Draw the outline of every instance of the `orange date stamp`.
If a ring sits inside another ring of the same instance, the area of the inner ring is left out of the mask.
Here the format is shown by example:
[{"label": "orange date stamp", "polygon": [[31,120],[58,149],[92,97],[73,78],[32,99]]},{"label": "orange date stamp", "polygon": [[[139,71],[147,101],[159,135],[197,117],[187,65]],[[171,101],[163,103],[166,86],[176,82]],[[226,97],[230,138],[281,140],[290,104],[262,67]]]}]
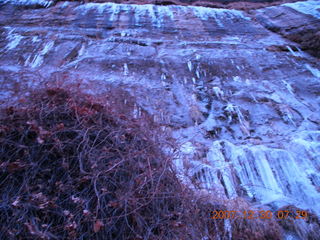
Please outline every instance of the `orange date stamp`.
[{"label": "orange date stamp", "polygon": [[277,219],[286,219],[290,217],[292,217],[295,219],[305,219],[305,221],[308,217],[308,212],[303,210],[290,211],[288,210],[281,210],[274,212],[262,210],[252,210],[242,211],[222,210],[216,210],[210,212],[210,218],[213,219],[233,219],[237,218],[250,219],[270,219],[274,217]]}]

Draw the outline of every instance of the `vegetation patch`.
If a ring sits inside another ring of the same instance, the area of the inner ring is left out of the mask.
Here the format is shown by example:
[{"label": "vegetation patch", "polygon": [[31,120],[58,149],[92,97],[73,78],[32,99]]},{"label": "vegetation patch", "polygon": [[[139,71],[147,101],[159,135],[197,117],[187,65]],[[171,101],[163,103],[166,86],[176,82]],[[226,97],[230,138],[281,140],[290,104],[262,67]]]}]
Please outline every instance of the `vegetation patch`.
[{"label": "vegetation patch", "polygon": [[240,239],[256,239],[257,230],[264,229],[259,232],[259,239],[279,239],[277,230],[257,222],[252,229],[249,223],[234,219],[227,228],[225,220],[210,220],[210,212],[216,209],[216,205],[205,198],[200,198],[191,190],[182,184],[176,176],[171,155],[164,153],[163,149],[170,147],[174,144],[161,130],[147,113],[134,114],[135,100],[124,91],[111,88],[108,95],[100,99],[75,91],[58,88],[46,88],[33,91],[29,97],[1,109],[0,126],[0,239],[219,239],[228,239],[233,233]]}]

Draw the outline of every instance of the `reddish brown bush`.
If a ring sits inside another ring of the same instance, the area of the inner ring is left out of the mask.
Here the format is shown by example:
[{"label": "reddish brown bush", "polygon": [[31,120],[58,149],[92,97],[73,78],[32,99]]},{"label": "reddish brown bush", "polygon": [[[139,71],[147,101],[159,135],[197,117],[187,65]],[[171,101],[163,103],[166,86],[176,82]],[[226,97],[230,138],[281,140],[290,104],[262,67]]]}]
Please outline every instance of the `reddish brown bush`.
[{"label": "reddish brown bush", "polygon": [[[34,92],[26,102],[15,106],[10,106],[2,111],[0,126],[1,187],[0,192],[1,203],[0,210],[0,239],[162,239],[189,238],[193,234],[199,234],[200,229],[189,233],[185,230],[190,228],[190,201],[189,194],[179,182],[172,169],[171,159],[162,152],[164,145],[161,132],[145,113],[136,119],[130,111],[134,105],[133,99],[125,95],[124,91],[114,90],[114,94],[105,98],[104,104],[94,102],[89,95],[72,93],[62,89],[47,89],[48,90]],[[209,220],[204,215],[203,220]]]},{"label": "reddish brown bush", "polygon": [[[210,220],[210,212],[217,209],[215,205],[205,199],[201,200],[189,189],[179,182],[173,169],[172,157],[162,152],[171,142],[146,113],[135,116],[132,112],[136,105],[135,100],[122,90],[111,89],[106,97],[98,99],[88,95],[57,88],[34,91],[29,98],[13,105],[1,109],[0,129],[0,239],[158,239],[228,239],[233,231],[239,239],[255,239],[253,232],[263,228],[240,226],[238,221],[232,222],[232,231],[226,229],[224,220]],[[265,229],[258,235],[265,239],[270,236],[271,229]]]}]

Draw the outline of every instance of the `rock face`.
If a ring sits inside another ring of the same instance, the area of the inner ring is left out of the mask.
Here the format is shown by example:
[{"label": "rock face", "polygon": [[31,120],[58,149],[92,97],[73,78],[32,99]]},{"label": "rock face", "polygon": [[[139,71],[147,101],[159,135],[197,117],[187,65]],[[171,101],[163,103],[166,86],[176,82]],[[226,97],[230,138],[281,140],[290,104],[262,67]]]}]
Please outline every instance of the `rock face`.
[{"label": "rock face", "polygon": [[244,197],[256,205],[268,206],[273,210],[289,204],[320,214],[320,75],[319,52],[319,3],[311,1],[289,4],[256,10],[249,13],[233,10],[188,6],[133,5],[109,3],[89,3],[81,5],[74,2],[60,2],[55,5],[50,1],[32,2],[49,8],[26,9],[18,7],[10,2],[1,5],[0,28],[0,83],[3,102],[19,94],[25,87],[34,86],[43,81],[80,82],[86,85],[90,93],[103,93],[106,83],[115,84],[125,88],[138,98],[139,105],[135,111],[144,110],[153,114],[156,121],[171,130],[172,134],[181,144],[182,155],[177,161],[178,169],[185,170],[194,181],[198,181],[203,188],[211,189],[222,198]]},{"label": "rock face", "polygon": [[319,1],[314,0],[312,1],[292,3],[283,4],[282,6],[272,7],[261,9],[255,11],[256,17],[260,23],[270,30],[279,33],[289,39],[296,42],[300,43],[303,50],[307,51],[317,57],[320,57],[320,6]]}]

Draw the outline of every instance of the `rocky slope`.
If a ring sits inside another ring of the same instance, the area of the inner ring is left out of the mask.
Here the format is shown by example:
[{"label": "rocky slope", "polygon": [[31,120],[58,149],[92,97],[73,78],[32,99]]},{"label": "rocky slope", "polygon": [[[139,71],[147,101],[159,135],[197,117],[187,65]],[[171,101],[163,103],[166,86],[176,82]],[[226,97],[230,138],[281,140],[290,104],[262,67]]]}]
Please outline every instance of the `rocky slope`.
[{"label": "rocky slope", "polygon": [[[233,199],[241,197],[251,201],[254,206],[262,206],[275,210],[290,204],[320,215],[320,106],[320,77],[319,48],[320,4],[316,1],[311,0],[260,9],[246,13],[242,11],[189,6],[168,6],[103,3],[86,3],[38,1],[2,2],[0,21],[0,82],[2,103],[22,92],[25,87],[34,86],[44,81],[73,82],[82,82],[90,93],[103,93],[108,82],[125,88],[138,98],[140,105],[135,107],[136,115],[145,110],[152,113],[157,121],[170,131],[181,144],[181,153],[176,162],[181,172],[221,199]],[[311,228],[310,224],[300,225],[306,230],[294,235],[295,239],[305,238]],[[21,3],[41,6],[45,8],[21,7]]]}]

